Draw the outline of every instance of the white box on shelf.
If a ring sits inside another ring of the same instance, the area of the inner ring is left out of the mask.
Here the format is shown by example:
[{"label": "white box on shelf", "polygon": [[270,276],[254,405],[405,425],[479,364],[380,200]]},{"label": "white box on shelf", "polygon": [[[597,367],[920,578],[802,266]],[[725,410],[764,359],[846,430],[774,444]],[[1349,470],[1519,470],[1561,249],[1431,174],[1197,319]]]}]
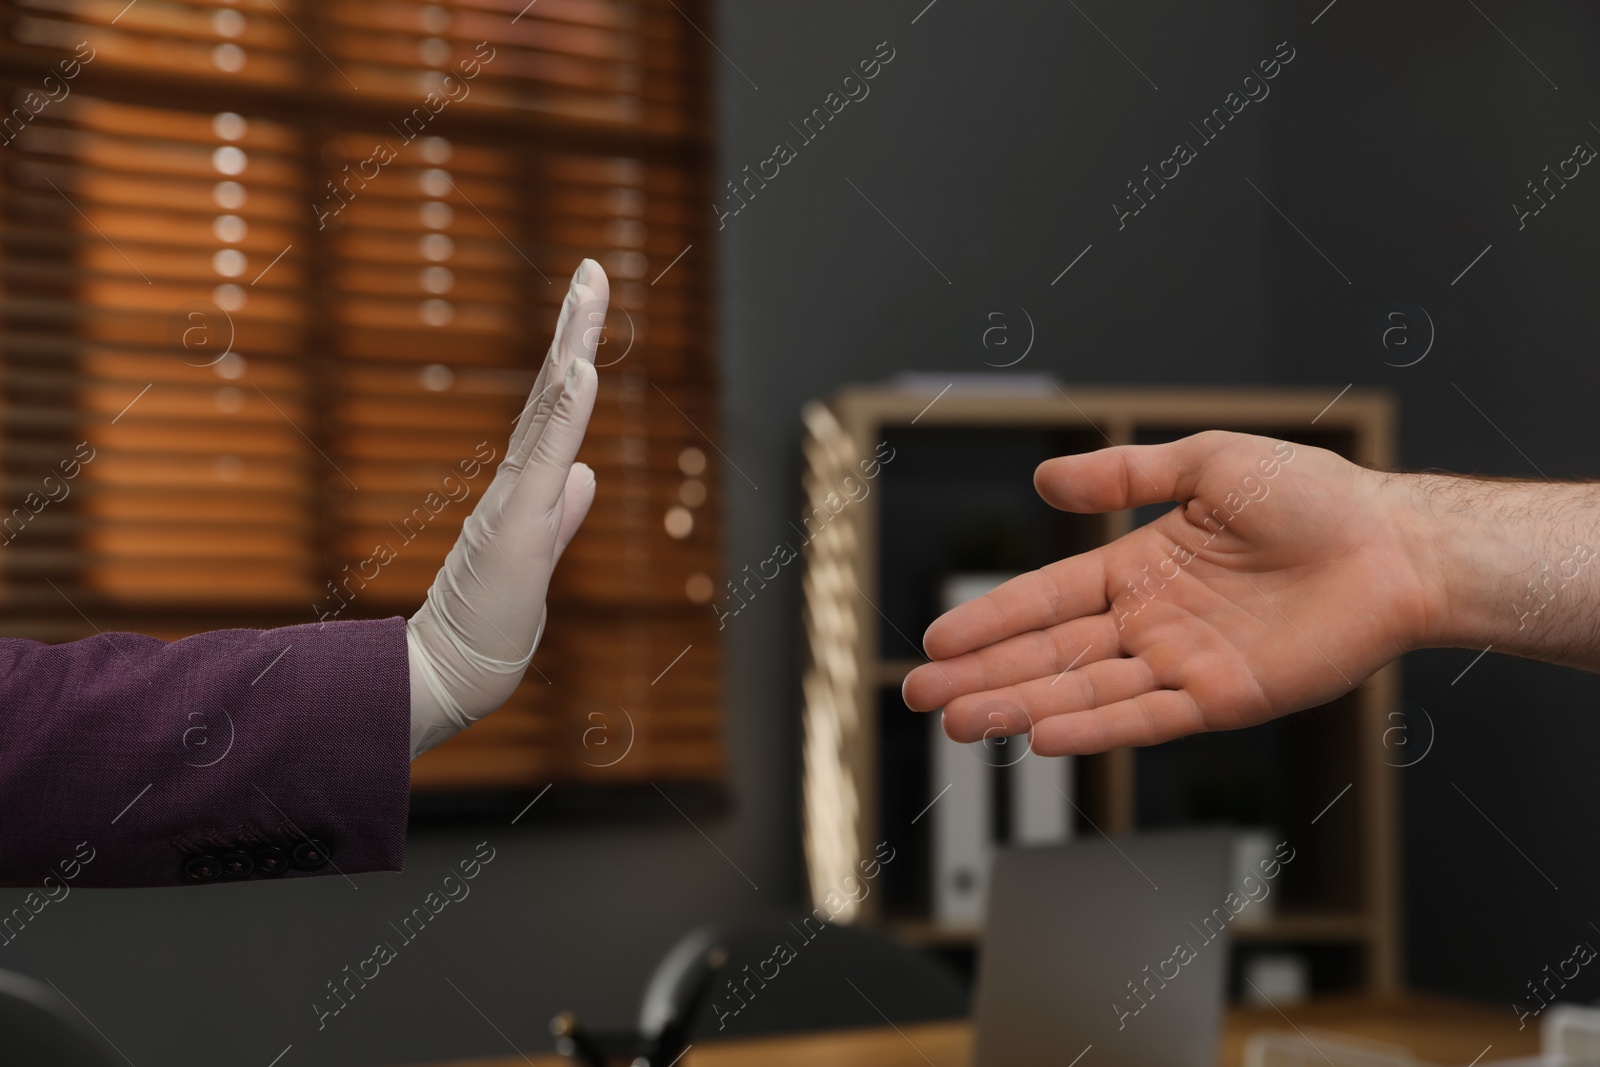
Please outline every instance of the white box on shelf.
[{"label": "white box on shelf", "polygon": [[1274,855],[1274,841],[1279,839],[1275,830],[1267,827],[1253,827],[1237,830],[1233,841],[1232,888],[1246,898],[1252,896],[1245,879],[1254,879],[1250,884],[1268,885],[1267,894],[1251,901],[1237,916],[1236,925],[1243,927],[1256,927],[1268,924],[1277,910],[1276,899],[1271,893],[1270,883],[1261,875]]},{"label": "white box on shelf", "polygon": [[1305,957],[1297,953],[1284,952],[1251,956],[1242,968],[1245,981],[1244,999],[1248,1004],[1264,1006],[1297,1004],[1307,999],[1310,987],[1309,965]]}]

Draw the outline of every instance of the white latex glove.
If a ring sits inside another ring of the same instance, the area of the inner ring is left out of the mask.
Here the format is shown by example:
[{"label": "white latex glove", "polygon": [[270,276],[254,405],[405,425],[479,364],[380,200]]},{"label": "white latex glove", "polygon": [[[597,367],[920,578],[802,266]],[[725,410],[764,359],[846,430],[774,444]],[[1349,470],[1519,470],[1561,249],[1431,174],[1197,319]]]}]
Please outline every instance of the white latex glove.
[{"label": "white latex glove", "polygon": [[598,378],[593,362],[609,297],[608,279],[597,263],[585,258],[575,274],[557,322],[554,339],[493,480],[469,517],[418,611],[406,624],[411,686],[411,739],[414,758],[502,706],[520,683],[545,628],[547,587],[554,567],[593,503],[595,483],[591,468],[574,462],[595,402]]}]

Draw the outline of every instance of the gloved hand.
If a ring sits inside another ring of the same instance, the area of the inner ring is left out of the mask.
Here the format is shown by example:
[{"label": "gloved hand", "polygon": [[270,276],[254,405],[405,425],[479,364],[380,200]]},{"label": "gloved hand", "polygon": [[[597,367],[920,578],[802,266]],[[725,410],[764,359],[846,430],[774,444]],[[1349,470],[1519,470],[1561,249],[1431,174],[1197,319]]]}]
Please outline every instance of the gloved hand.
[{"label": "gloved hand", "polygon": [[413,759],[503,705],[519,684],[542,635],[546,618],[545,598],[552,570],[592,504],[595,488],[593,470],[574,461],[595,402],[598,378],[593,362],[609,297],[607,278],[597,263],[585,258],[575,274],[557,322],[554,339],[493,480],[469,517],[418,611],[406,624],[411,684],[411,746]]}]

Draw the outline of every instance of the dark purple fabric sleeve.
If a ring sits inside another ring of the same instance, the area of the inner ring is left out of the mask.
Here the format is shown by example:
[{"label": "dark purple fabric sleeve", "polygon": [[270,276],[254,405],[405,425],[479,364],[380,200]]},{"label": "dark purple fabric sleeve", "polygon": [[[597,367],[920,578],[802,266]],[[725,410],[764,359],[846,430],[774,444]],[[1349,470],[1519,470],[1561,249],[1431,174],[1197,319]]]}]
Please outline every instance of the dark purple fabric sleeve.
[{"label": "dark purple fabric sleeve", "polygon": [[404,618],[316,623],[275,629],[211,631],[171,642],[134,634],[110,633],[60,646],[0,638],[0,886],[173,886],[402,869],[409,798],[409,672]]}]

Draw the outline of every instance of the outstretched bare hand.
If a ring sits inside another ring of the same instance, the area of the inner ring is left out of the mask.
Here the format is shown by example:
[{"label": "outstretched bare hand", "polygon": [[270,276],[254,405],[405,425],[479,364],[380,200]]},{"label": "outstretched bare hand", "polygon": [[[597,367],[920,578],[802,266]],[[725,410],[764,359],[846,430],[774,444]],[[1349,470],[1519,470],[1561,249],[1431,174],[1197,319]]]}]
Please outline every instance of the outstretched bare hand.
[{"label": "outstretched bare hand", "polygon": [[1416,644],[1427,629],[1431,593],[1399,518],[1402,495],[1387,491],[1389,476],[1361,468],[1326,450],[1212,430],[1167,444],[1113,448],[1046,461],[1035,472],[1035,487],[1058,510],[1093,514],[1176,500],[1176,508],[1111,543],[1026,574],[940,617],[927,630],[923,644],[932,661],[911,671],[903,686],[904,701],[915,711],[943,708],[946,733],[958,742],[1031,732],[1031,749],[1042,755],[1090,753],[1127,745],[1149,745],[1196,732],[1243,727],[1332,700]]}]

